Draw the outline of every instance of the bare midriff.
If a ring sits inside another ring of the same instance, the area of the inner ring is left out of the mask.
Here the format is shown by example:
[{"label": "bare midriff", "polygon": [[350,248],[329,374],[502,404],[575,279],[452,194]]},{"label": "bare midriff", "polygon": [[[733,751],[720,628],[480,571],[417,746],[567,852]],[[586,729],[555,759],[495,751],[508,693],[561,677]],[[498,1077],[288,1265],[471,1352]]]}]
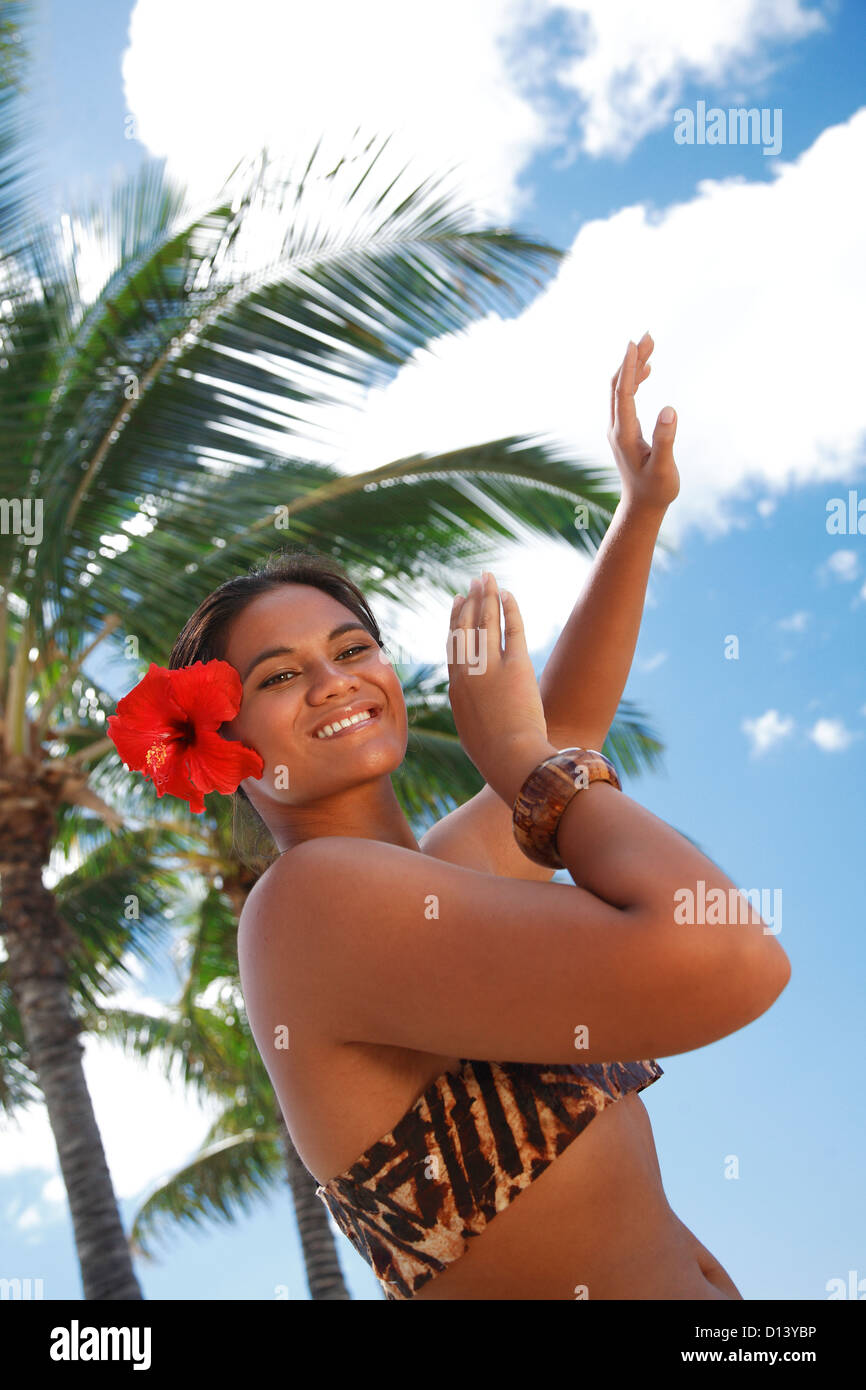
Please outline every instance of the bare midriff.
[{"label": "bare midriff", "polygon": [[640,1096],[633,1092],[599,1112],[561,1155],[472,1242],[463,1256],[417,1291],[416,1299],[654,1300],[727,1299],[741,1297],[731,1282],[669,1206],[663,1190],[649,1118]]}]

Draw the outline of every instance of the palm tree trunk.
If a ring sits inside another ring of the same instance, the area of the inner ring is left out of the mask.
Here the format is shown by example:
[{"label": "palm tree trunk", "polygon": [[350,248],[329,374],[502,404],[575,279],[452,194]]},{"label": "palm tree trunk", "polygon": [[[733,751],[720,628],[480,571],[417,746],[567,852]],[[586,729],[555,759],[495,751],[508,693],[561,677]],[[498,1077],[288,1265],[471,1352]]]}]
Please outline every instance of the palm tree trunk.
[{"label": "palm tree trunk", "polygon": [[308,1285],[312,1300],[349,1300],[350,1296],[342,1276],[333,1235],[329,1226],[327,1210],[315,1194],[316,1182],[298,1155],[281,1115],[280,1126],[283,1136],[288,1176],[301,1243]]},{"label": "palm tree trunk", "polygon": [[2,888],[2,923],[8,955],[7,975],[27,1045],[29,1065],[44,1096],[68,1198],[86,1300],[138,1300],[143,1298],[134,1270],[83,1069],[80,1027],[70,1000],[66,955],[72,942],[52,896],[42,882],[42,866],[48,863],[55,830],[56,772],[25,756],[12,756],[0,773],[0,884]]}]

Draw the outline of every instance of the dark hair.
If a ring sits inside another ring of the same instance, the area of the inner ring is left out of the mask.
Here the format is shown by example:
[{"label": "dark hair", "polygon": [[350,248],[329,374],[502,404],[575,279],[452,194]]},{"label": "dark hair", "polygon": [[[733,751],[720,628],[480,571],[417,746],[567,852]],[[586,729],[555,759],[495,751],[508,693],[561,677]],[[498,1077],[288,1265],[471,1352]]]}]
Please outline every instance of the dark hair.
[{"label": "dark hair", "polygon": [[[381,648],[385,645],[375,618],[362,592],[335,560],[312,547],[300,545],[272,552],[265,561],[248,572],[225,581],[202,601],[183,627],[172,648],[168,662],[168,669],[177,669],[198,662],[225,658],[229,626],[252,600],[262,594],[286,584],[307,584],[323,590],[354,613]],[[272,837],[241,787],[233,795],[233,848],[247,868],[260,872],[275,858],[277,851]]]}]

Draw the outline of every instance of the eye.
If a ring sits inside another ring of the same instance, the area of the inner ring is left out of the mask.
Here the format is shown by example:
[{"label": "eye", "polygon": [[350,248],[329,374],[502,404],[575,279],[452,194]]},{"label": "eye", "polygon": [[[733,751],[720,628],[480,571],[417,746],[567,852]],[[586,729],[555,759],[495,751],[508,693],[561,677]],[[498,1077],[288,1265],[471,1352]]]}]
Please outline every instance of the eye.
[{"label": "eye", "polygon": [[[274,683],[281,684],[285,682],[280,679],[283,676],[292,676],[297,672],[288,671],[277,673],[263,682],[261,688],[266,688]],[[356,644],[340,653],[341,658],[342,657],[354,652],[360,652],[370,650],[369,644]]]}]

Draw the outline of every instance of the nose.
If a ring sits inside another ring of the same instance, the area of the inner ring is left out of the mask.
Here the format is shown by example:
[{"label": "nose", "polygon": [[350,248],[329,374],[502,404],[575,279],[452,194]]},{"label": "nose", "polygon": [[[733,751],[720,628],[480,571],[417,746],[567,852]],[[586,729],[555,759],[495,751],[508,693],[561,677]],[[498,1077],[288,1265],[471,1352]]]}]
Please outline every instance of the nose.
[{"label": "nose", "polygon": [[311,704],[325,704],[334,696],[345,696],[346,692],[359,690],[359,681],[356,674],[348,670],[344,664],[322,658],[316,664],[310,680],[308,698]]}]

